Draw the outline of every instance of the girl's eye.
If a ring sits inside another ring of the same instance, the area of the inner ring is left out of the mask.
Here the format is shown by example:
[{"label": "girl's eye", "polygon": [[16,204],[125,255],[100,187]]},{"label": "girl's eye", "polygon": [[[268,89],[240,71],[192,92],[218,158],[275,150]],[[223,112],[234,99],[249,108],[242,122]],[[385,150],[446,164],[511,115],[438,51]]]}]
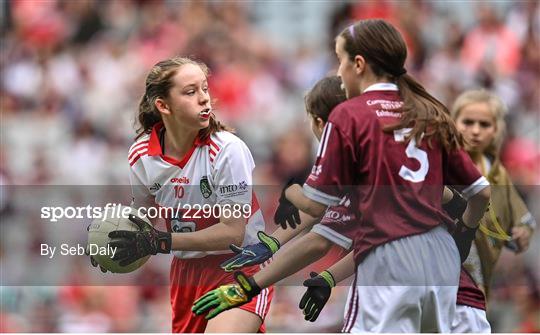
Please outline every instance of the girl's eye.
[{"label": "girl's eye", "polygon": [[483,128],[489,128],[491,125],[491,123],[487,122],[480,122],[480,126]]},{"label": "girl's eye", "polygon": [[475,121],[471,120],[466,119],[466,120],[461,121],[464,122],[462,123],[468,126],[470,126],[474,124],[474,122]]}]

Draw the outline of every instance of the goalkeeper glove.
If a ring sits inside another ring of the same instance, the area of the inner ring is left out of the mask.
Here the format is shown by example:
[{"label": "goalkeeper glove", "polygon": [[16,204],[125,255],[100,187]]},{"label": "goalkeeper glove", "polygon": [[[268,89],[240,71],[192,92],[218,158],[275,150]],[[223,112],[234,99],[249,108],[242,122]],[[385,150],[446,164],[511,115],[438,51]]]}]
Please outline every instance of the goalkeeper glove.
[{"label": "goalkeeper glove", "polygon": [[308,288],[304,294],[299,304],[299,308],[302,309],[305,316],[305,320],[313,322],[317,319],[329,298],[331,294],[331,290],[335,285],[335,281],[331,273],[325,270],[319,274],[313,272],[309,273],[311,278],[304,281],[303,285]]},{"label": "goalkeeper glove", "polygon": [[223,285],[205,294],[194,303],[192,310],[196,315],[200,315],[211,310],[205,318],[208,320],[213,318],[222,312],[245,304],[249,302],[262,291],[261,289],[252,277],[247,277],[243,272],[239,271],[234,273],[235,279],[237,283],[225,285]]},{"label": "goalkeeper glove", "polygon": [[278,240],[262,231],[258,231],[257,235],[260,243],[255,244],[244,247],[239,247],[233,244],[230,245],[230,249],[237,254],[230,259],[222,263],[220,267],[228,273],[246,266],[249,266],[263,263],[272,257],[275,252],[280,249],[280,244]]},{"label": "goalkeeper glove", "polygon": [[108,237],[116,240],[109,242],[109,247],[116,248],[117,252],[112,259],[119,262],[119,266],[127,266],[135,261],[148,255],[154,255],[158,253],[170,253],[172,241],[171,233],[160,231],[149,225],[141,219],[133,215],[129,215],[129,219],[139,227],[139,231],[127,231],[123,230],[113,231],[108,234]]},{"label": "goalkeeper glove", "polygon": [[297,225],[301,224],[299,210],[286,198],[285,193],[290,186],[294,184],[302,184],[304,181],[297,178],[291,178],[284,187],[281,193],[278,206],[275,213],[274,218],[275,223],[279,225],[284,229],[287,229],[287,222],[291,228],[295,229]]}]

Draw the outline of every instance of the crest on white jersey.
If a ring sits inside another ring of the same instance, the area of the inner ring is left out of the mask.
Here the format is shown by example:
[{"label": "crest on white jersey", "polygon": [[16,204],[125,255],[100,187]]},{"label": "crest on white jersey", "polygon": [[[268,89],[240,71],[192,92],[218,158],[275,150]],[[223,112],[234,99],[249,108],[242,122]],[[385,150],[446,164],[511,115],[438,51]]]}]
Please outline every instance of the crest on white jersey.
[{"label": "crest on white jersey", "polygon": [[209,198],[211,196],[212,192],[207,176],[203,176],[200,181],[200,189],[201,193],[205,199]]}]

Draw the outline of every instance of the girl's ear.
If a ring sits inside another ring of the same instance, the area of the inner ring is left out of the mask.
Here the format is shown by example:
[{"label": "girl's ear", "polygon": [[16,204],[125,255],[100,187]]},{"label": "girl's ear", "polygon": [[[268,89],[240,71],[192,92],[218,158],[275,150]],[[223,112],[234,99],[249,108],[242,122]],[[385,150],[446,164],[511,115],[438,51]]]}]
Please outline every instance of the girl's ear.
[{"label": "girl's ear", "polygon": [[325,124],[324,120],[320,117],[315,117],[315,122],[317,129],[319,129],[322,133],[322,131],[324,128]]},{"label": "girl's ear", "polygon": [[363,57],[360,55],[356,55],[354,59],[354,68],[356,72],[356,74],[360,74],[364,71],[366,64],[364,57]]},{"label": "girl's ear", "polygon": [[171,113],[169,107],[165,101],[163,99],[159,98],[155,100],[155,106],[161,114],[170,115]]}]

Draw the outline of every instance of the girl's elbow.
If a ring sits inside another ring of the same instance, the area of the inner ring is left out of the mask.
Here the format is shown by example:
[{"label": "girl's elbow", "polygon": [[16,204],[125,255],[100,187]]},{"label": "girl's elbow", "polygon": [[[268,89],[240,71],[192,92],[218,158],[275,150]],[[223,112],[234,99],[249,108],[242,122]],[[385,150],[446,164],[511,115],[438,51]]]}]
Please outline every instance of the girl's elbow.
[{"label": "girl's elbow", "polygon": [[308,209],[307,213],[311,216],[315,218],[318,218],[323,216],[327,208],[326,206],[320,203],[314,201],[310,201],[309,205],[308,206],[307,205]]},{"label": "girl's elbow", "polygon": [[325,255],[331,248],[333,244],[332,242],[320,235],[316,233],[310,232],[308,236],[309,238],[309,244],[313,253],[318,254]]},{"label": "girl's elbow", "polygon": [[478,193],[480,199],[486,202],[490,202],[489,201],[491,197],[491,186],[488,185],[488,186],[483,189],[483,190]]}]

